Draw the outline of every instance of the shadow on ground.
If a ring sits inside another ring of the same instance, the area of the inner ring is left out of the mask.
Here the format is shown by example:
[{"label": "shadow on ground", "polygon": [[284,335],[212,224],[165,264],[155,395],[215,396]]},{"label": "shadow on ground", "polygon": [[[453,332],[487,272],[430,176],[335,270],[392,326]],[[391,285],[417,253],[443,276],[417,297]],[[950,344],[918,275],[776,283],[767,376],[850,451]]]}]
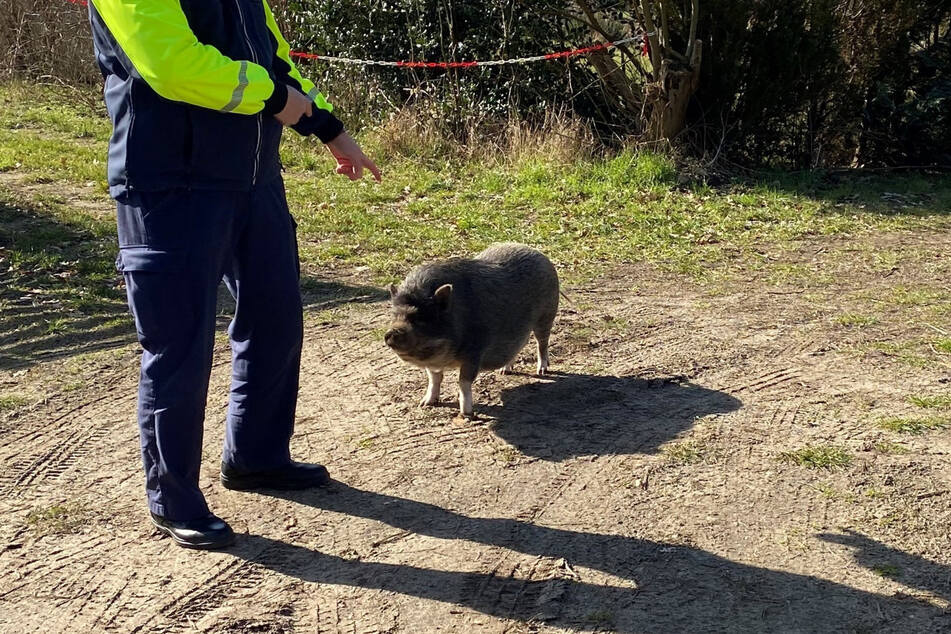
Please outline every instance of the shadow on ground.
[{"label": "shadow on ground", "polygon": [[46,360],[115,347],[130,341],[133,333],[131,320],[120,319],[125,313],[124,293],[117,285],[118,278],[114,268],[115,249],[108,223],[90,220],[88,225],[64,221],[50,210],[28,205],[3,197],[0,201],[0,370],[32,365]]},{"label": "shadow on ground", "polygon": [[502,406],[477,406],[477,409],[495,417],[493,432],[526,455],[556,461],[580,455],[651,453],[705,416],[731,412],[740,408],[743,402],[726,393],[675,380],[576,374],[553,374],[549,380],[536,381],[502,391]]},{"label": "shadow on ground", "polygon": [[[739,563],[695,548],[617,535],[588,533],[541,526],[512,519],[471,517],[428,504],[362,490],[336,483],[327,491],[288,492],[271,494],[304,505],[377,521],[404,531],[449,540],[466,540],[542,558],[514,577],[478,572],[441,570],[411,565],[340,558],[297,545],[254,535],[243,536],[232,552],[237,556],[298,580],[389,591],[463,606],[495,617],[545,621],[552,625],[574,629],[643,632],[755,631],[836,632],[894,631],[913,632],[946,631],[951,624],[951,613],[905,595],[885,596],[817,578]],[[949,578],[951,568],[902,553],[900,562],[909,570],[927,567],[931,578]],[[624,581],[608,585],[587,582],[572,567],[597,569]],[[879,545],[868,538],[853,535],[848,543],[866,548]]]},{"label": "shadow on ground", "polygon": [[796,172],[761,173],[740,182],[747,186],[780,191],[835,205],[840,204],[850,204],[854,213],[878,215],[951,215],[951,172],[946,170],[928,169],[899,173],[858,170],[819,170]]},{"label": "shadow on ground", "polygon": [[[122,279],[115,269],[116,242],[114,225],[105,221],[90,221],[88,225],[68,222],[48,210],[0,197],[0,370],[28,367],[41,362],[123,346],[135,342],[134,323],[128,311]],[[365,286],[356,286],[305,275],[300,282],[306,310],[323,310],[345,304],[376,302],[388,297],[383,290]],[[224,289],[219,296],[219,329],[226,329],[234,303]]]},{"label": "shadow on ground", "polygon": [[946,601],[951,602],[951,568],[893,548],[875,541],[855,531],[845,529],[842,534],[826,533],[817,536],[827,542],[843,545],[853,549],[853,557],[858,564],[880,576],[894,578],[906,585],[940,597]]}]

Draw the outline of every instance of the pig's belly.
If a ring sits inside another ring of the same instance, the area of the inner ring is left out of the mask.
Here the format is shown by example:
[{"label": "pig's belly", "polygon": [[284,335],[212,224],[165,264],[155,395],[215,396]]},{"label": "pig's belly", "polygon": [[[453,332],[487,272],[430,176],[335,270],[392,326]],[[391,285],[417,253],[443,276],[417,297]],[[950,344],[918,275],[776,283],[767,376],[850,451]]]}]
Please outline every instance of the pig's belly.
[{"label": "pig's belly", "polygon": [[530,334],[530,330],[513,337],[493,340],[487,347],[482,354],[481,369],[488,370],[493,370],[501,368],[506,365],[515,358],[527,342]]}]

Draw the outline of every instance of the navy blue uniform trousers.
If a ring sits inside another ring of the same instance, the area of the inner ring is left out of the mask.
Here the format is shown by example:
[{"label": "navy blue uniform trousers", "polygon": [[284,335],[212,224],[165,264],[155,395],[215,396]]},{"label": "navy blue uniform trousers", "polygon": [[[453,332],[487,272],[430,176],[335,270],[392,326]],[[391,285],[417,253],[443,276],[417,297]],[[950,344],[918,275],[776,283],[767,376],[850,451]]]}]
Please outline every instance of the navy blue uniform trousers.
[{"label": "navy blue uniform trousers", "polygon": [[209,511],[198,485],[205,409],[215,335],[217,290],[223,278],[237,303],[229,329],[232,352],[232,378],[222,462],[249,472],[287,465],[296,406],[302,336],[302,321],[296,227],[287,207],[283,183],[280,178],[245,192],[186,190],[155,192],[126,191],[117,198],[119,246],[117,265],[126,280],[128,299],[143,350],[138,398],[138,420],[150,511],[171,520],[184,521],[206,516]]}]

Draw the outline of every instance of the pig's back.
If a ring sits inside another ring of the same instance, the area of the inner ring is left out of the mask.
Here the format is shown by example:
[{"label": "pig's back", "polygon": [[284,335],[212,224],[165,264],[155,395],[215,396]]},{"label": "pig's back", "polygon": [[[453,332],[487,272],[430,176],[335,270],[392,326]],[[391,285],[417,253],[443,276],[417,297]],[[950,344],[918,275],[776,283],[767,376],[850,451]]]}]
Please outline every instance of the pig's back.
[{"label": "pig's back", "polygon": [[473,291],[477,298],[484,341],[483,368],[493,369],[507,364],[523,347],[532,331],[547,321],[549,325],[558,309],[559,287],[557,272],[549,259],[537,250],[521,244],[505,243],[492,246],[476,256],[475,261],[483,265],[483,273],[475,278]]}]

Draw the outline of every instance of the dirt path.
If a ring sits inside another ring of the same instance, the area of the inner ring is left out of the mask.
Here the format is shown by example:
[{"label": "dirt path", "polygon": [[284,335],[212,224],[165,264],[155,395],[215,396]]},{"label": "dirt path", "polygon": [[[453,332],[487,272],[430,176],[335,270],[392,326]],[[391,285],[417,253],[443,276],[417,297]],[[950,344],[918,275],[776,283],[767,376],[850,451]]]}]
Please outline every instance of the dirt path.
[{"label": "dirt path", "polygon": [[[240,532],[237,546],[221,554],[188,552],[155,535],[146,522],[134,411],[137,352],[132,343],[0,373],[0,388],[39,395],[28,404],[0,412],[0,629],[6,632],[499,632],[591,630],[630,632],[772,631],[793,632],[951,632],[951,432],[941,429],[913,437],[877,428],[882,416],[918,415],[907,396],[949,394],[951,355],[928,350],[929,337],[951,328],[950,294],[915,304],[894,300],[895,289],[947,288],[948,235],[895,234],[858,245],[844,239],[774,255],[824,283],[767,283],[754,273],[702,288],[648,268],[618,271],[584,287],[567,289],[574,305],[564,307],[555,331],[552,378],[486,375],[476,384],[478,422],[458,422],[450,406],[424,411],[415,406],[425,386],[421,371],[404,366],[380,342],[386,306],[375,302],[308,311],[295,457],[327,462],[337,482],[330,490],[279,495],[226,492],[215,480],[228,382],[227,341],[219,338],[210,392],[202,485],[212,507]],[[852,460],[839,470],[812,470],[778,459],[809,444],[841,448]],[[882,271],[871,256],[886,248],[906,254],[894,271]],[[874,314],[875,320],[860,328],[840,316]],[[909,341],[907,348],[875,347],[882,342]],[[519,369],[531,368],[528,348]],[[78,376],[81,388],[63,387]]]}]

